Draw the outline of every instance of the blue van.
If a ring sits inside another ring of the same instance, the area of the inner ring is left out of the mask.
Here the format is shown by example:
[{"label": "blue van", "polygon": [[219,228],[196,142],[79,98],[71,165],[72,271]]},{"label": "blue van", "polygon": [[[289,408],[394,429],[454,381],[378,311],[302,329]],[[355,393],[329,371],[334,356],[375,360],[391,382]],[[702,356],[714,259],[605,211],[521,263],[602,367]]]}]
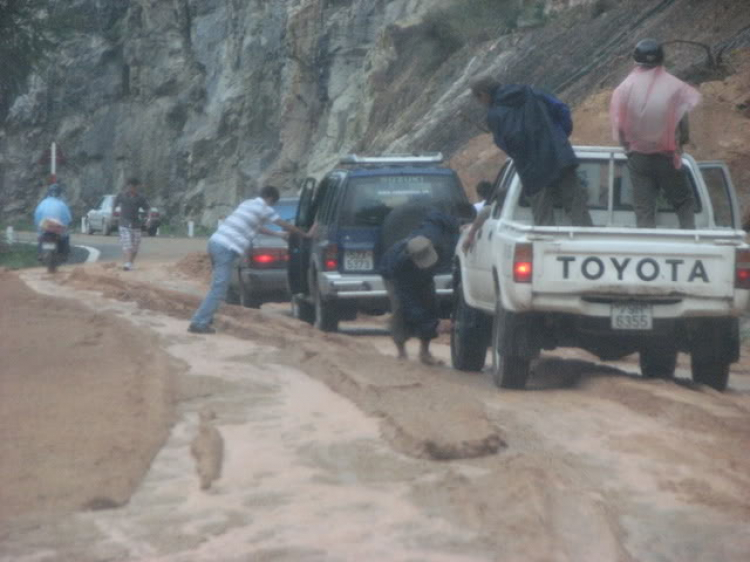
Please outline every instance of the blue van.
[{"label": "blue van", "polygon": [[[418,213],[390,225],[386,219],[393,209],[406,206],[425,209],[437,207],[460,218],[464,208],[472,209],[459,178],[454,170],[440,165],[444,158],[439,154],[422,155],[393,155],[378,157],[347,156],[319,182],[309,177],[302,188],[295,224],[302,229],[312,229],[313,237],[306,239],[290,237],[288,278],[292,299],[292,310],[295,317],[311,323],[323,331],[336,331],[340,320],[354,320],[359,310],[373,315],[388,312],[389,304],[383,281],[377,270],[381,254],[395,241],[405,236],[419,224],[423,215]],[[435,282],[439,298],[447,303],[453,298],[450,266],[436,275]]]}]

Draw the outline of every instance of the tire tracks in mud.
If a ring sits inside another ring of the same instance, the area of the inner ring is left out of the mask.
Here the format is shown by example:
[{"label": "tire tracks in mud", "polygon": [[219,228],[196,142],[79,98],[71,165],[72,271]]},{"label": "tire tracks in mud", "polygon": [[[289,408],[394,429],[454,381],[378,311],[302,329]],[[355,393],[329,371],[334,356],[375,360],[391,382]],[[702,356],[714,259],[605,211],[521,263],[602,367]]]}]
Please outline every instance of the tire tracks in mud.
[{"label": "tire tracks in mud", "polygon": [[[366,414],[379,418],[383,438],[397,451],[412,457],[439,460],[467,459],[492,455],[503,449],[506,444],[500,428],[491,422],[482,403],[473,396],[473,392],[436,375],[436,370],[414,362],[403,362],[382,355],[371,345],[343,335],[322,333],[295,319],[271,316],[259,311],[233,306],[221,306],[213,325],[222,333],[264,344],[276,349],[263,356],[262,360],[298,368],[356,404]],[[79,289],[102,292],[105,297],[136,303],[139,307],[188,320],[201,301],[199,297],[156,287],[150,284],[123,278],[115,272],[78,267],[59,281]]]},{"label": "tire tracks in mud", "polygon": [[[351,336],[322,333],[297,320],[227,305],[215,319],[219,331],[262,346],[242,360],[295,366],[379,420],[381,436],[394,450],[414,458],[454,461],[440,464],[440,470],[410,482],[407,494],[428,517],[444,519],[475,534],[482,547],[504,560],[579,562],[662,560],[743,560],[749,541],[741,532],[750,520],[750,481],[746,474],[750,436],[746,395],[740,393],[724,395],[696,387],[636,379],[617,369],[578,359],[545,358],[531,379],[537,391],[496,393],[487,380],[381,356],[373,344]],[[62,283],[187,321],[201,297],[171,290],[105,268],[87,267],[74,270]]]}]

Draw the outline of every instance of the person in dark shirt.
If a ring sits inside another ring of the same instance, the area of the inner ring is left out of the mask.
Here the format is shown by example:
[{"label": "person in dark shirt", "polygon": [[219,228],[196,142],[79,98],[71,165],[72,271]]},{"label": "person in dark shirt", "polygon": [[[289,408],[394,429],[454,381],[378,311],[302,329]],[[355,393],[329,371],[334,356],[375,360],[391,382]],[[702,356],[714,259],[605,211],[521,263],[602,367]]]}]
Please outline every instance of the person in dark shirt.
[{"label": "person in dark shirt", "polygon": [[131,270],[139,249],[141,237],[141,219],[138,211],[142,209],[147,216],[150,206],[146,199],[139,191],[141,184],[137,178],[131,178],[127,180],[125,189],[115,197],[113,208],[120,208],[119,223],[119,234],[125,260],[123,269],[127,271]]},{"label": "person in dark shirt", "polygon": [[383,277],[391,305],[391,335],[397,348],[399,359],[407,359],[405,344],[410,337],[420,338],[420,361],[427,365],[440,364],[429,351],[430,341],[438,336],[439,306],[434,281],[434,272],[451,261],[458,238],[459,226],[457,219],[435,210],[428,213],[421,224],[406,237],[393,245],[384,253],[380,261],[379,272]]}]

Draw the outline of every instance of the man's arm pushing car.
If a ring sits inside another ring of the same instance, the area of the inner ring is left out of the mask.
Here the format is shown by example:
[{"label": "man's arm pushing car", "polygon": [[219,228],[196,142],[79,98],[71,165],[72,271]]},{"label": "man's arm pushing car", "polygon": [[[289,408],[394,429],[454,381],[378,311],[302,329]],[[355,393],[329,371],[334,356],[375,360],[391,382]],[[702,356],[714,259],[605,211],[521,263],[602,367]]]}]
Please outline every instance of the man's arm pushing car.
[{"label": "man's arm pushing car", "polygon": [[[272,222],[283,229],[287,232],[294,233],[306,238],[310,238],[311,234],[286,221],[282,219],[278,219]],[[277,233],[274,234],[277,235]]]}]

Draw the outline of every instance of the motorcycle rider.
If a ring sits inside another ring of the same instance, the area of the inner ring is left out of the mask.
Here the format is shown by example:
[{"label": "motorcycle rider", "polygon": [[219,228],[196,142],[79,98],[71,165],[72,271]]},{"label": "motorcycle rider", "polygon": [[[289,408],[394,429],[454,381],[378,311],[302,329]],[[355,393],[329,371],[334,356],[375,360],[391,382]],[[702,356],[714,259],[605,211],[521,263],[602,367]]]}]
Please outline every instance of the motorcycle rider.
[{"label": "motorcycle rider", "polygon": [[34,220],[38,235],[38,252],[41,257],[41,239],[43,232],[41,226],[45,219],[53,219],[59,222],[65,226],[65,230],[60,237],[59,248],[61,253],[66,261],[70,251],[70,244],[68,228],[73,219],[69,208],[62,198],[62,189],[58,183],[53,183],[48,188],[47,195],[37,206],[34,213]]}]

